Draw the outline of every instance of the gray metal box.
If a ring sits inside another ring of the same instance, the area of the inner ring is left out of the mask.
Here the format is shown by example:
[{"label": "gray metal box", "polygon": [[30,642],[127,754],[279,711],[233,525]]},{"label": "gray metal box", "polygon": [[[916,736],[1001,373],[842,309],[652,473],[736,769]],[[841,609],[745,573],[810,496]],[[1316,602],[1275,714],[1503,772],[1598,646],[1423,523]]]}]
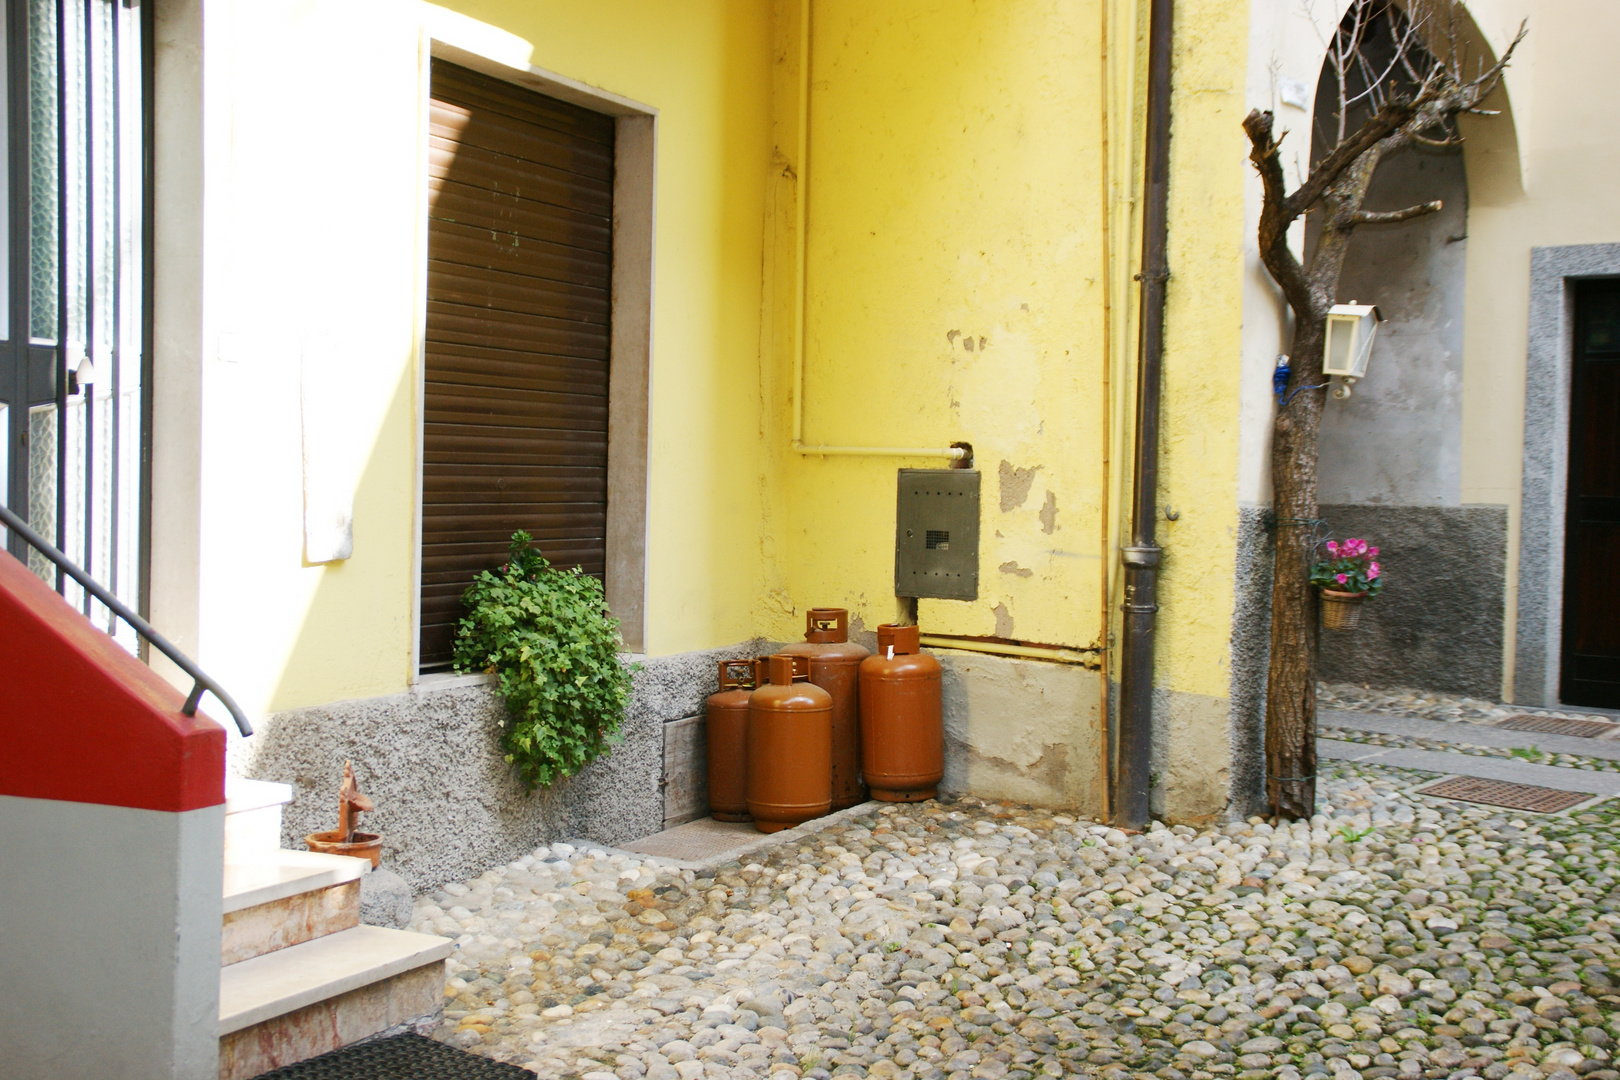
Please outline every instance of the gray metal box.
[{"label": "gray metal box", "polygon": [[898,475],[895,587],[896,596],[972,600],[978,597],[979,559],[980,472],[969,469],[900,469]]}]

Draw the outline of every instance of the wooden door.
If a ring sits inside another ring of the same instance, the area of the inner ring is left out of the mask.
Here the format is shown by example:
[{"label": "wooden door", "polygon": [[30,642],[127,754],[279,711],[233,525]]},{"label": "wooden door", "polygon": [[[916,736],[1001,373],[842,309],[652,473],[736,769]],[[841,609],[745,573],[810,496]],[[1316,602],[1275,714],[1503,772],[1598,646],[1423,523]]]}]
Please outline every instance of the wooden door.
[{"label": "wooden door", "polygon": [[478,571],[502,564],[514,530],[528,531],[554,565],[605,573],[607,430],[614,148],[614,120],[444,61],[434,60],[431,83],[429,269],[426,345],[420,671],[447,670],[462,593]]},{"label": "wooden door", "polygon": [[1620,278],[1577,282],[1575,301],[1561,682],[1561,700],[1568,704],[1620,709]]}]

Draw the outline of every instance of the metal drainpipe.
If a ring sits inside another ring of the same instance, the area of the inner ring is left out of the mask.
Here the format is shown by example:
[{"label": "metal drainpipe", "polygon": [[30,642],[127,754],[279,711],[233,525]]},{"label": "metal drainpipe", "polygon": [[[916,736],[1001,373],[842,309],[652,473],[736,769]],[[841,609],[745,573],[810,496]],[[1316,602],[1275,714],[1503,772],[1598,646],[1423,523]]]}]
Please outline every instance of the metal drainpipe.
[{"label": "metal drainpipe", "polygon": [[1152,0],[1148,50],[1149,54],[1140,334],[1133,471],[1132,542],[1121,551],[1124,565],[1123,635],[1121,652],[1118,775],[1116,779],[1115,823],[1124,828],[1141,830],[1151,821],[1150,789],[1156,588],[1161,549],[1156,545],[1156,529],[1161,383],[1165,297],[1169,271],[1166,260],[1173,0]]}]

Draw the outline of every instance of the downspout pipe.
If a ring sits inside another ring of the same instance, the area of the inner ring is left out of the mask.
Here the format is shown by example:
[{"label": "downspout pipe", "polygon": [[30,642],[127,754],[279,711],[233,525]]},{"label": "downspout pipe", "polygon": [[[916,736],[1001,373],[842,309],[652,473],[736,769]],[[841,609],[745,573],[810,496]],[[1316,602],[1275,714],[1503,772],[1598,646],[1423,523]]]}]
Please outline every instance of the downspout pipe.
[{"label": "downspout pipe", "polygon": [[1141,296],[1134,450],[1131,543],[1123,549],[1123,636],[1121,648],[1118,737],[1119,746],[1114,805],[1115,823],[1122,828],[1142,830],[1151,818],[1150,788],[1157,577],[1162,550],[1156,543],[1156,531],[1162,359],[1167,278],[1168,157],[1171,111],[1171,67],[1174,0],[1152,0],[1148,44],[1148,86]]}]

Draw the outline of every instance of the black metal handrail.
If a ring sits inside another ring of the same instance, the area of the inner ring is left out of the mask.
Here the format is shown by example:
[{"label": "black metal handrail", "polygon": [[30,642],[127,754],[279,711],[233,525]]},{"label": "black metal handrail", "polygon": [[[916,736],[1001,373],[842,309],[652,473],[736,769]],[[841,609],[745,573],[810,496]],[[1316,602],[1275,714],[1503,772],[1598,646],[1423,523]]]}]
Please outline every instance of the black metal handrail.
[{"label": "black metal handrail", "polygon": [[32,529],[11,510],[0,503],[0,523],[26,541],[125,622],[139,635],[160,651],[193,680],[194,684],[181,710],[186,716],[194,716],[204,692],[212,693],[228,710],[242,736],[252,736],[253,730],[244,713],[228,693],[177,648],[108,591],[97,583],[81,568]]}]

